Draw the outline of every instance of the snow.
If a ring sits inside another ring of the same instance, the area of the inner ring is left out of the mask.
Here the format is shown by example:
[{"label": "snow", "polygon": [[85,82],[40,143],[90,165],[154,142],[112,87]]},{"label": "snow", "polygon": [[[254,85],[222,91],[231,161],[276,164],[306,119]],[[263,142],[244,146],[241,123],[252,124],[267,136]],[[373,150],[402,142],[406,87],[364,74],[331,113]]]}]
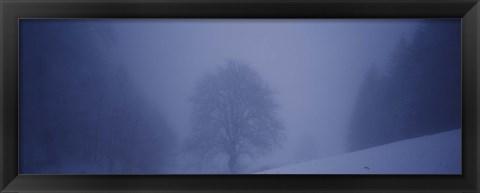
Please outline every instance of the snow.
[{"label": "snow", "polygon": [[399,141],[371,148],[330,157],[307,161],[259,172],[258,174],[461,174],[461,130],[458,129],[431,135]]}]

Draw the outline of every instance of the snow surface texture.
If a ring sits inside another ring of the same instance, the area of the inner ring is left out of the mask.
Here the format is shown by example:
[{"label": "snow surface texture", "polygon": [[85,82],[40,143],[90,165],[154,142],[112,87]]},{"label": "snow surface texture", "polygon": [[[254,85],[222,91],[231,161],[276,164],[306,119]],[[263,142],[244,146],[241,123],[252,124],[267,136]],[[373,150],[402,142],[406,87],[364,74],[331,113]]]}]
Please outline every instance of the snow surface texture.
[{"label": "snow surface texture", "polygon": [[325,158],[308,161],[259,172],[258,174],[461,174],[461,130],[457,129],[441,133],[404,140],[367,149]]}]

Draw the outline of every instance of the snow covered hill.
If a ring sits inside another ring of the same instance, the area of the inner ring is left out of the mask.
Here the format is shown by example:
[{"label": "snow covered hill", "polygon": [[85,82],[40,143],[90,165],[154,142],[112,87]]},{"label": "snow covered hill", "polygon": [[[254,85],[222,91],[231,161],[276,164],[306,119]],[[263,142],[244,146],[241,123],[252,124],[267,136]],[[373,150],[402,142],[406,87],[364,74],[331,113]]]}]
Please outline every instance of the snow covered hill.
[{"label": "snow covered hill", "polygon": [[461,174],[461,130],[457,129],[432,135],[409,139],[367,149],[335,156],[293,164],[260,172],[257,174]]}]

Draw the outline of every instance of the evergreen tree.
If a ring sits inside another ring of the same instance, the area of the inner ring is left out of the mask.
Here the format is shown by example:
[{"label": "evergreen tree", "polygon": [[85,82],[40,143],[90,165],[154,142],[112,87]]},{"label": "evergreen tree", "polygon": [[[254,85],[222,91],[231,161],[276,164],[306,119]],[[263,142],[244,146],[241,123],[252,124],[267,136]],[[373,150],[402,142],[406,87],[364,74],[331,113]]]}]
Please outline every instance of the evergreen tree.
[{"label": "evergreen tree", "polygon": [[359,92],[353,112],[350,127],[350,149],[355,150],[404,139],[460,128],[461,93],[460,48],[460,27],[457,22],[429,21],[419,26],[410,41],[400,40],[392,56],[385,76],[380,77],[370,70],[366,75],[364,83]]},{"label": "evergreen tree", "polygon": [[113,62],[107,56],[109,47],[104,45],[115,41],[97,41],[115,37],[103,25],[95,30],[90,29],[91,25],[78,22],[48,21],[24,21],[21,28],[32,35],[25,36],[23,32],[20,37],[22,43],[29,44],[21,46],[20,79],[21,85],[20,90],[21,94],[20,115],[21,120],[19,137],[22,142],[20,149],[20,172],[25,173],[51,174],[62,173],[78,174],[153,173],[163,173],[169,170],[169,160],[174,138],[171,129],[159,109],[154,109],[136,89],[123,64]]}]

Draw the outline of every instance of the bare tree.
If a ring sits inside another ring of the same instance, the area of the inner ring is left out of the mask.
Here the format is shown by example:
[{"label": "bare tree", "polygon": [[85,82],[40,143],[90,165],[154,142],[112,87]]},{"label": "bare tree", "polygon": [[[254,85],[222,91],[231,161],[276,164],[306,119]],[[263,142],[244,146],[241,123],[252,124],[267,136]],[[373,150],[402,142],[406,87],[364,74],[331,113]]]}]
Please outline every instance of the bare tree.
[{"label": "bare tree", "polygon": [[268,86],[252,68],[237,61],[229,60],[226,65],[218,68],[216,72],[205,75],[198,84],[192,98],[193,104],[193,130],[192,135],[189,141],[189,149],[204,160],[211,160],[224,155],[228,160],[228,167],[231,173],[239,173],[238,166],[239,159],[243,156],[248,156],[253,159],[261,155],[265,155],[279,145],[283,136],[281,132],[283,128],[277,113],[278,106],[273,99],[274,92]]}]

